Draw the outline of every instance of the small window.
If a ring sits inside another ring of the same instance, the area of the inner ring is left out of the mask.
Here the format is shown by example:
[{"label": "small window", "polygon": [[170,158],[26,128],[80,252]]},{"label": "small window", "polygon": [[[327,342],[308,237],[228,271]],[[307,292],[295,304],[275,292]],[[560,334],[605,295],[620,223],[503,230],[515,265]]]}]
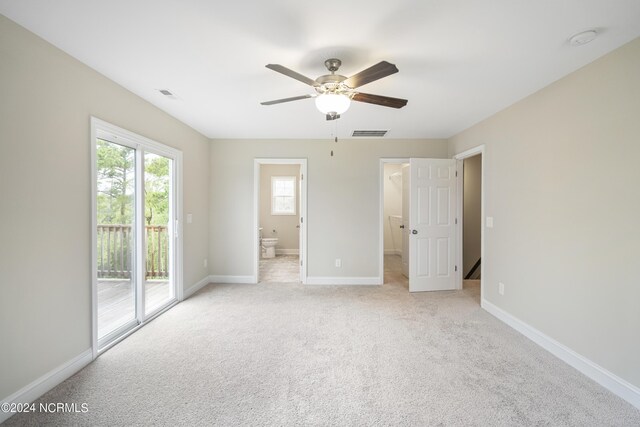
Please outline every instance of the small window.
[{"label": "small window", "polygon": [[296,176],[273,176],[271,179],[271,197],[271,215],[296,215]]}]

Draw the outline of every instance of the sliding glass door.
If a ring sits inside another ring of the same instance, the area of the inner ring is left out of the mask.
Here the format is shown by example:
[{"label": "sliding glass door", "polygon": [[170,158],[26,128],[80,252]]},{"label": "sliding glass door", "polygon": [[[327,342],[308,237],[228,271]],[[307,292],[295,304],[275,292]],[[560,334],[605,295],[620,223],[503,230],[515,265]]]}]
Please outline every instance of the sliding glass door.
[{"label": "sliding glass door", "polygon": [[105,348],[156,314],[177,301],[176,272],[177,215],[176,166],[178,155],[168,148],[95,119],[92,123],[94,168],[95,172],[94,207],[94,344],[98,351]]},{"label": "sliding glass door", "polygon": [[98,335],[100,339],[115,335],[138,324],[135,281],[136,229],[135,219],[136,215],[136,178],[135,174],[136,154],[135,149],[102,139],[96,139],[97,196],[96,200],[97,222],[97,263]]},{"label": "sliding glass door", "polygon": [[159,308],[163,307],[167,302],[175,298],[175,293],[171,278],[173,266],[172,259],[172,206],[170,202],[172,194],[171,188],[172,160],[163,156],[147,152],[144,159],[145,229],[144,233],[146,274],[144,278],[145,300],[145,314],[149,315]]}]

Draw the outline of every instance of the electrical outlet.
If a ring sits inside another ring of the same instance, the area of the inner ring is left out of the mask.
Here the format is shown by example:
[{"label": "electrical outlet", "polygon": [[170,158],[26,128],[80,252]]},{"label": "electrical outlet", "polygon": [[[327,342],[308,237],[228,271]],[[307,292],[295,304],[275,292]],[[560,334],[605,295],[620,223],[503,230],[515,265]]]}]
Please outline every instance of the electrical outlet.
[{"label": "electrical outlet", "polygon": [[505,290],[505,286],[504,283],[500,282],[499,281],[498,287],[498,291],[500,295],[504,295]]},{"label": "electrical outlet", "polygon": [[335,267],[341,268],[340,267],[342,266],[342,262],[341,259],[336,259],[335,262]]},{"label": "electrical outlet", "polygon": [[203,261],[203,266],[206,268],[208,265],[208,260],[205,258]]},{"label": "electrical outlet", "polygon": [[486,227],[489,228],[493,228],[494,224],[494,218],[492,217],[486,217]]},{"label": "electrical outlet", "polygon": [[188,213],[186,217],[188,225],[189,223],[190,225],[193,221],[193,217],[192,213]]}]

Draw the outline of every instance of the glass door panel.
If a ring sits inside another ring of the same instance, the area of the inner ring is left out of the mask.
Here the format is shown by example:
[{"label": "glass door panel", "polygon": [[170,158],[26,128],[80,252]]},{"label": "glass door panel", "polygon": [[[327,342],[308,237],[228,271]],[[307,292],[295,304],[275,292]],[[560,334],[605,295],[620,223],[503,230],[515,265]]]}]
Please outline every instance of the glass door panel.
[{"label": "glass door panel", "polygon": [[144,210],[145,230],[144,234],[145,244],[145,275],[144,279],[145,315],[149,314],[165,305],[174,298],[173,271],[173,222],[172,183],[172,172],[173,160],[163,156],[151,153],[145,151],[144,158]]},{"label": "glass door panel", "polygon": [[101,139],[96,140],[96,149],[97,189],[96,193],[97,233],[97,324],[98,340],[108,341],[111,335],[117,335],[119,331],[137,323],[135,279],[135,219],[136,215],[135,202],[136,175],[135,170],[135,150],[131,148]]}]

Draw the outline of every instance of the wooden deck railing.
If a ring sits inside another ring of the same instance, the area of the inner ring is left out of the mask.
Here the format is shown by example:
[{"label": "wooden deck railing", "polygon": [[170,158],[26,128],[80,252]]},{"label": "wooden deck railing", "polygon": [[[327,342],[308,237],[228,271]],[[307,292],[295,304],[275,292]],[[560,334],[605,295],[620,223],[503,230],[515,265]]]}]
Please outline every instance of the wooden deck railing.
[{"label": "wooden deck railing", "polygon": [[[131,278],[132,253],[131,248],[133,238],[131,225],[113,224],[99,224],[97,228],[97,269],[99,278]],[[150,225],[145,227],[146,251],[146,278],[167,278],[169,266],[169,252],[167,226]]]}]

